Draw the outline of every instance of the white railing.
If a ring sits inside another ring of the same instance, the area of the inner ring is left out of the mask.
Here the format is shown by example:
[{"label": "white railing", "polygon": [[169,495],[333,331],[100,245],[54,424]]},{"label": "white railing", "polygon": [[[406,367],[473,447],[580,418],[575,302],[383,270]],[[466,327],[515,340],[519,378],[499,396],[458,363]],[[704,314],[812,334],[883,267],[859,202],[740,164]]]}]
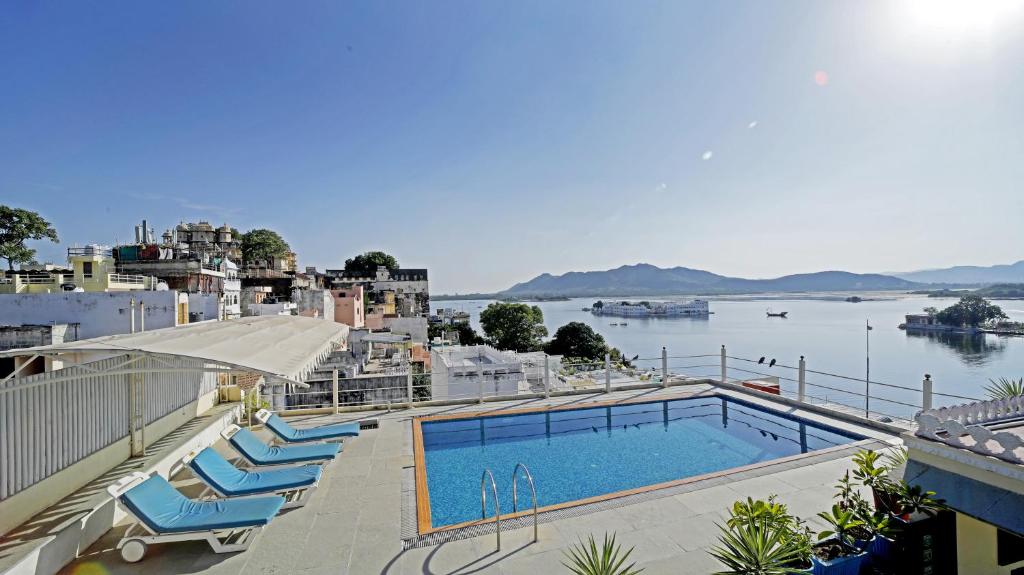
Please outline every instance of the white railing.
[{"label": "white railing", "polygon": [[1012,432],[990,429],[987,425],[1021,419],[1024,425],[1024,397],[1018,396],[1010,398],[977,402],[961,405],[923,411],[916,416],[918,427],[916,435],[955,447],[966,449],[983,455],[995,457],[1016,464],[1024,464],[1024,438]]},{"label": "white railing", "polygon": [[61,283],[63,278],[62,274],[54,274],[40,273],[38,274],[21,274],[20,277],[21,283],[26,284],[35,285],[54,284]]},{"label": "white railing", "polygon": [[108,275],[108,283],[114,283],[136,285],[145,285],[147,282],[147,276],[128,274],[112,273]]},{"label": "white railing", "polygon": [[[129,418],[130,374],[104,375],[103,370],[112,369],[126,361],[126,356],[117,356],[75,367],[0,381],[0,502],[130,435]],[[216,374],[189,371],[177,373],[146,373],[144,379],[144,417],[147,425],[181,408],[216,389]],[[156,370],[167,366],[153,359],[143,358],[136,363],[136,367]],[[203,360],[182,358],[176,365],[197,369],[203,367]]]},{"label": "white railing", "polygon": [[[462,401],[483,401],[496,397],[578,391],[608,392],[624,388],[653,387],[700,381],[721,382],[738,385],[846,414],[874,420],[909,429],[913,427],[915,413],[932,408],[934,403],[973,402],[975,398],[933,391],[933,381],[927,374],[919,386],[894,384],[811,369],[809,362],[801,356],[795,365],[729,355],[724,346],[715,354],[671,355],[663,348],[660,355],[633,357],[615,363],[608,357],[603,361],[575,362],[550,356],[542,360],[530,359],[529,368],[517,363],[518,369],[504,369],[508,365],[457,366],[453,371],[434,364],[435,373],[416,374],[414,383],[402,382],[400,374],[382,374],[376,382],[367,376],[341,381],[337,407],[380,406],[429,400]],[[321,376],[318,390],[293,390],[285,408],[332,407],[329,376]]]}]

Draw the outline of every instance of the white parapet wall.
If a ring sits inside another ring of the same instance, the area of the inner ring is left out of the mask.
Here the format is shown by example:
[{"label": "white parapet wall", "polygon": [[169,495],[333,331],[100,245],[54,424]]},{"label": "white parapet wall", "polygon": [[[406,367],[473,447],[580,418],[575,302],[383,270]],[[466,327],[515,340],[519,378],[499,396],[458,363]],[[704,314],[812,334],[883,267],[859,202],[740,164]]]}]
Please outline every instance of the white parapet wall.
[{"label": "white parapet wall", "polygon": [[[47,324],[80,324],[78,339],[83,339],[132,332],[131,301],[145,303],[144,328],[148,330],[178,326],[179,294],[175,291],[134,291],[129,292],[61,292],[38,294],[12,294],[0,296],[0,319],[6,325]],[[136,307],[135,330],[142,329],[141,309]]]},{"label": "white parapet wall", "polygon": [[[20,557],[0,575],[53,575],[76,558],[80,550],[86,549],[127,516],[106,493],[102,492],[87,511],[58,527],[33,544],[24,546]],[[126,459],[130,449],[129,440],[126,438],[98,452],[14,497],[24,499],[24,503],[8,500],[4,502],[4,523],[8,522],[8,511],[24,514],[24,509],[35,508],[30,517],[48,507],[42,502],[54,499],[52,493],[58,491],[69,494],[94,478],[108,472]],[[220,438],[220,432],[238,419],[240,407],[222,410],[188,435],[177,440],[137,470],[148,473],[155,472],[167,478],[183,456],[193,450],[211,445]],[[169,434],[215,405],[217,393],[213,392],[151,424],[148,429],[154,440]]]}]

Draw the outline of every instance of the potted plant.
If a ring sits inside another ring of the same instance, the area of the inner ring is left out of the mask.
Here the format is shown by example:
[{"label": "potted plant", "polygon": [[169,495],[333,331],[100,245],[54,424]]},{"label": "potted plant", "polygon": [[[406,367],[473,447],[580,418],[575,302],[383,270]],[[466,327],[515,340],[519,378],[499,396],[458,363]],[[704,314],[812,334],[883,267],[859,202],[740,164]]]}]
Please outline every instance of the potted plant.
[{"label": "potted plant", "polygon": [[852,458],[856,468],[853,472],[855,478],[863,485],[871,489],[875,508],[888,513],[899,514],[898,501],[895,482],[889,477],[890,470],[898,465],[900,458],[893,455],[886,456],[887,463],[880,462],[881,456],[879,452],[867,450],[861,450]]},{"label": "potted plant", "polygon": [[834,504],[831,511],[817,514],[832,528],[818,533],[819,542],[814,545],[812,560],[814,564],[813,572],[817,575],[858,575],[867,554],[854,545],[854,531],[864,525],[858,518],[854,509],[845,509],[839,504]]},{"label": "potted plant", "polygon": [[895,517],[901,521],[909,523],[916,520],[933,517],[946,508],[944,499],[935,498],[936,492],[928,491],[917,485],[911,485],[904,481],[900,481],[895,484],[899,514]]},{"label": "potted plant", "polygon": [[729,569],[717,574],[780,575],[798,573],[811,573],[811,534],[800,519],[789,514],[786,506],[776,502],[774,496],[767,501],[749,499],[734,503],[725,526],[720,525],[719,546],[712,549],[710,553]]},{"label": "potted plant", "polygon": [[565,554],[568,561],[562,563],[569,571],[576,575],[638,575],[643,569],[635,569],[635,563],[625,564],[633,550],[632,547],[623,553],[619,544],[616,543],[614,533],[610,535],[606,533],[601,548],[598,548],[593,535],[589,536],[587,544],[580,540],[578,545],[573,545]]},{"label": "potted plant", "polygon": [[889,563],[895,552],[895,538],[896,530],[894,522],[889,514],[872,509],[866,502],[862,500],[863,504],[856,509],[856,516],[863,524],[862,529],[870,533],[867,543],[863,548],[869,553],[865,565],[885,565]]}]

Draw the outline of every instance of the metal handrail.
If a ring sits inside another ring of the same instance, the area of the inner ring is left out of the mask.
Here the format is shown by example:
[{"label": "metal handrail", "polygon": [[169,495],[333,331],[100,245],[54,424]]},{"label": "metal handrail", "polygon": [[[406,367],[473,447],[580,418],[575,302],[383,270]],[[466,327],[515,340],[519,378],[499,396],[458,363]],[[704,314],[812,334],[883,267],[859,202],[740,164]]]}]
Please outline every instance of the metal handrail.
[{"label": "metal handrail", "polygon": [[533,509],[534,542],[539,541],[538,532],[538,507],[535,486],[532,476],[526,465],[519,462],[514,469],[512,476],[513,512],[517,512],[518,506],[517,481],[517,476],[519,469],[522,469],[529,484],[531,492]]},{"label": "metal handrail", "polygon": [[486,519],[486,481],[489,478],[494,497],[496,534],[497,538],[497,550],[500,551],[501,547],[500,533],[501,529],[500,524],[500,507],[496,485],[493,475],[489,469],[485,469],[481,477],[481,491],[482,519]]}]

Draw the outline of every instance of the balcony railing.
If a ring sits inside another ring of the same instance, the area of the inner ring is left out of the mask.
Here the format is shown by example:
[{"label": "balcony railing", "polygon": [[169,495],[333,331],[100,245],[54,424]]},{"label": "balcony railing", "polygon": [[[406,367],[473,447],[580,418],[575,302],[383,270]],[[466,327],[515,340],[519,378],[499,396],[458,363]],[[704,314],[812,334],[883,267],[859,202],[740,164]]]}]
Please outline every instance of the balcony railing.
[{"label": "balcony railing", "polygon": [[113,284],[147,285],[147,276],[139,275],[113,273],[108,275],[108,283]]}]

